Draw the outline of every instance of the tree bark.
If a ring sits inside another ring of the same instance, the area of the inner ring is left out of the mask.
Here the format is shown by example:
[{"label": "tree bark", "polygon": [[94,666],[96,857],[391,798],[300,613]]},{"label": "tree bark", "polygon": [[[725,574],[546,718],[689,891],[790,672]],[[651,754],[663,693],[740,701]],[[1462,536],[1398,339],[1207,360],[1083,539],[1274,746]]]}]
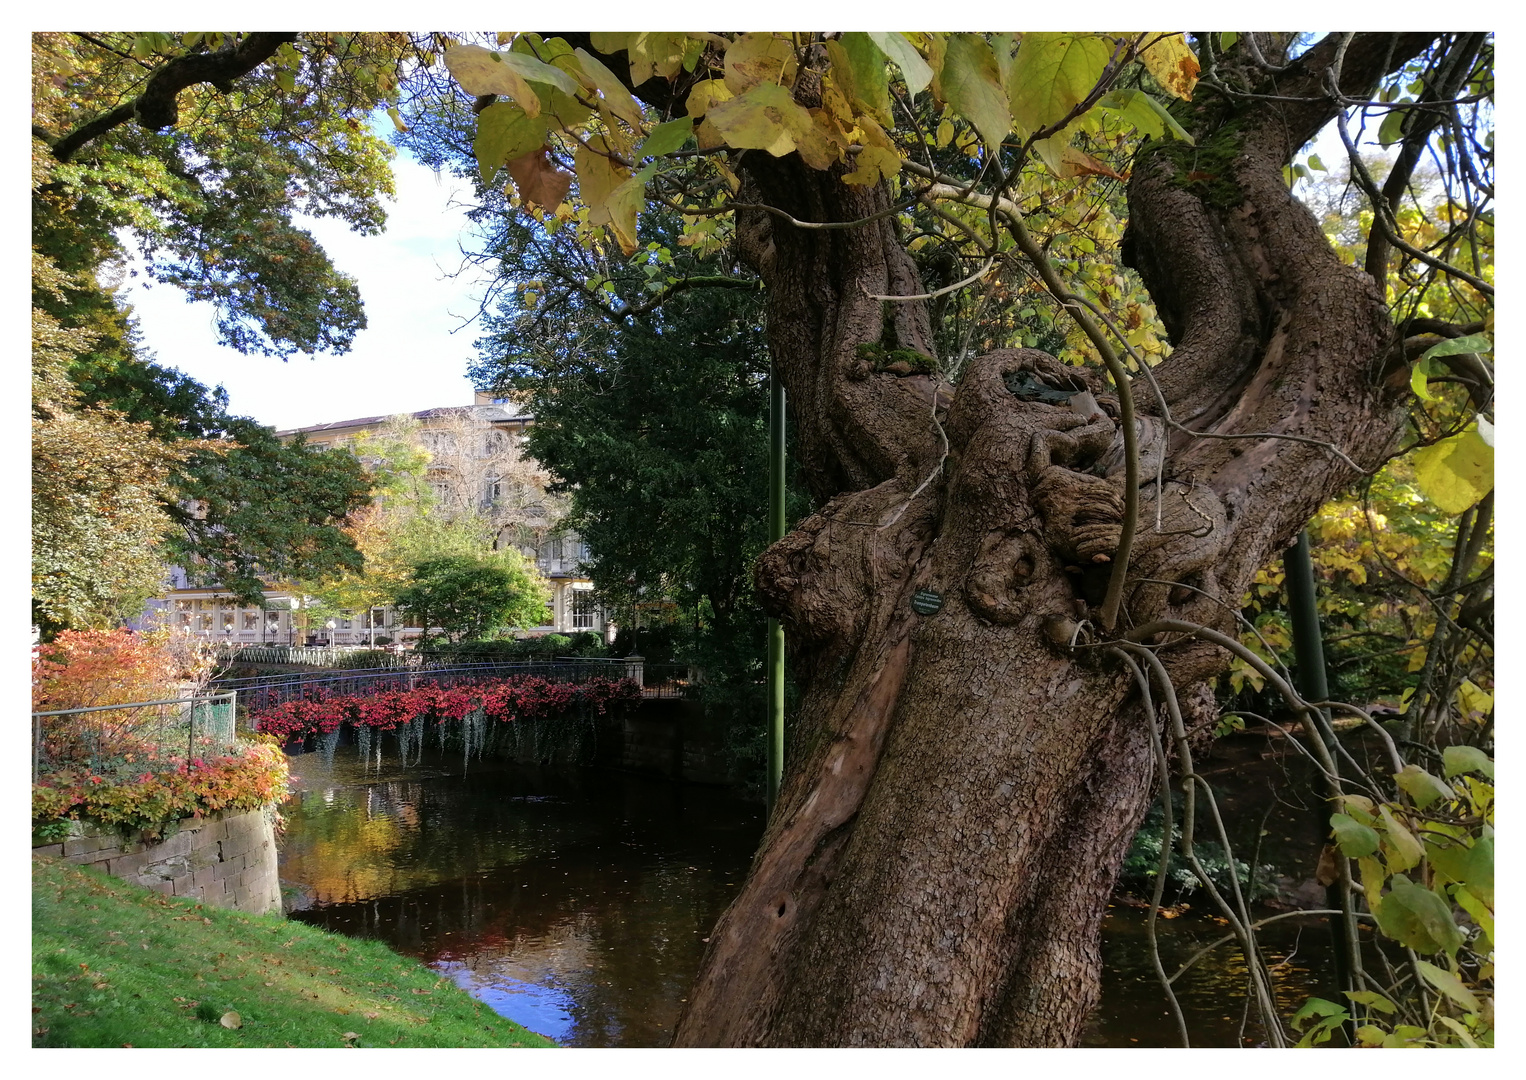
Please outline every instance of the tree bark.
[{"label": "tree bark", "polygon": [[[1129,678],[1102,647],[1072,647],[1080,622],[1101,599],[1121,523],[1124,467],[1114,401],[1099,377],[1085,376],[1107,417],[1022,399],[1006,388],[1013,372],[1060,382],[1077,371],[1036,350],[1000,350],[972,360],[956,388],[929,376],[874,372],[860,353],[864,344],[932,352],[925,306],[870,298],[922,292],[888,217],[845,230],[805,230],[756,210],[738,222],[745,253],[767,283],[769,342],[788,391],[800,461],[821,508],[761,557],[757,584],[767,610],[783,621],[802,698],[782,790],[747,881],[715,929],[674,1041],[679,1046],[1072,1046],[1098,997],[1099,927],[1120,863],[1154,789],[1149,724]],[[1149,386],[1136,379],[1145,483],[1120,630],[1159,618],[1191,620],[1227,632],[1249,582],[1322,504],[1359,475],[1326,442],[1364,469],[1376,468],[1398,434],[1397,403],[1378,378],[1393,333],[1380,291],[1361,269],[1343,265],[1281,179],[1290,156],[1334,114],[1320,87],[1337,47],[1326,41],[1278,77],[1278,97],[1314,96],[1310,105],[1200,98],[1189,124],[1222,173],[1204,184],[1174,147],[1147,147],[1133,169],[1128,247],[1174,338],[1174,354],[1156,370],[1172,418],[1198,435],[1167,430]],[[850,188],[832,173],[753,151],[742,160],[752,197],[805,221],[858,221],[889,206],[885,188]],[[1430,39],[1422,35],[1358,35],[1345,49],[1340,85],[1361,94]],[[1197,641],[1161,652],[1177,687],[1198,689],[1228,662],[1224,652]],[[910,606],[915,591],[936,593],[942,605],[928,616]],[[1156,462],[1163,451],[1165,484],[1156,490]]]}]

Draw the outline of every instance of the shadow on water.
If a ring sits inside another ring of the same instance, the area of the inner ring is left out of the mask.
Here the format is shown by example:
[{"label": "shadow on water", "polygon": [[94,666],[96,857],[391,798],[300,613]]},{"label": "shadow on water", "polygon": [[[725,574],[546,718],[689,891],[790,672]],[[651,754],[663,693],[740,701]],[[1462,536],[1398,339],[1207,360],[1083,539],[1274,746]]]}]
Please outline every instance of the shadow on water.
[{"label": "shadow on water", "polygon": [[[762,808],[720,790],[605,772],[474,761],[464,775],[460,756],[426,751],[420,764],[400,768],[394,755],[367,770],[352,747],[341,747],[330,765],[316,752],[292,758],[294,798],[281,809],[288,822],[281,846],[280,871],[290,917],[347,935],[378,939],[434,968],[500,1013],[567,1046],[667,1046],[712,925],[739,888],[763,825]],[[1118,904],[1104,922],[1102,1003],[1086,1028],[1083,1046],[1179,1046],[1145,943],[1145,912]],[[1259,1044],[1263,1036],[1253,1023],[1240,1031],[1245,982],[1244,959],[1230,946],[1217,949],[1176,984],[1196,1046]],[[1268,927],[1262,934],[1270,959],[1278,963],[1284,1016],[1327,981],[1327,931],[1320,919],[1300,917]],[[1188,916],[1159,923],[1163,957],[1168,973],[1227,929],[1211,919]]]}]

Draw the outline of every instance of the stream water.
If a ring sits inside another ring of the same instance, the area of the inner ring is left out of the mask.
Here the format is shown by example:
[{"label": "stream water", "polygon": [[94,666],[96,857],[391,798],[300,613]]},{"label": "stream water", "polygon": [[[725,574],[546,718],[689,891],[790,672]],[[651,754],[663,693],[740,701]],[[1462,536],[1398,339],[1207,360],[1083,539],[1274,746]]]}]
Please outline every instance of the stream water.
[{"label": "stream water", "polygon": [[[420,763],[401,768],[394,753],[362,763],[354,747],[341,747],[330,764],[315,752],[292,757],[294,798],[281,809],[288,822],[281,846],[280,872],[290,917],[350,936],[376,938],[434,968],[503,1015],[569,1046],[667,1046],[712,925],[741,883],[763,824],[762,807],[714,789],[591,770],[546,769],[488,761],[464,767],[460,755],[426,751]],[[1087,1046],[1179,1046],[1150,958],[1143,912],[1120,904],[1110,909],[1103,935],[1104,995],[1084,1034]],[[1253,1023],[1241,1030],[1246,968],[1236,949],[1217,948],[1175,984],[1196,1046],[1257,1044],[1263,1036]],[[1285,1015],[1329,979],[1327,930],[1319,918],[1299,917],[1268,926],[1262,934],[1271,959],[1276,962]],[[1192,914],[1158,923],[1165,968],[1169,973],[1228,928]]]}]

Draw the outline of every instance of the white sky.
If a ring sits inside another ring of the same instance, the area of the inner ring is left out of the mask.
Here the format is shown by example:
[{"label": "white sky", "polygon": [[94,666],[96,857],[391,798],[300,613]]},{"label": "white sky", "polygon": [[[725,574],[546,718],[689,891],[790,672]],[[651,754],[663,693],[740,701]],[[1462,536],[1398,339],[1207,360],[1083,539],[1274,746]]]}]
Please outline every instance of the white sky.
[{"label": "white sky", "polygon": [[344,355],[293,356],[287,360],[258,355],[246,356],[216,343],[213,305],[191,302],[174,286],[134,284],[127,298],[139,320],[145,344],[160,364],[177,368],[209,386],[221,384],[228,391],[230,412],[282,429],[349,419],[471,403],[473,390],[465,372],[480,326],[463,324],[475,314],[486,276],[474,266],[452,279],[463,263],[458,249],[467,221],[457,202],[470,196],[463,184],[442,174],[438,176],[401,152],[394,158],[397,198],[388,208],[386,233],[362,237],[334,219],[303,221],[340,269],[357,279],[369,323]]}]

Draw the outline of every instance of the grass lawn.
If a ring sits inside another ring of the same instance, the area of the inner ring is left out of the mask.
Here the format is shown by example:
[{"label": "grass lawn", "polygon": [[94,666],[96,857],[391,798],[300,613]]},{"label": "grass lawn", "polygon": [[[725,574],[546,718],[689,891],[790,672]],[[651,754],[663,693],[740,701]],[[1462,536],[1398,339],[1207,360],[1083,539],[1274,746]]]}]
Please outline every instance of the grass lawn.
[{"label": "grass lawn", "polygon": [[349,939],[275,916],[253,916],[204,906],[190,899],[170,899],[104,875],[36,856],[33,860],[33,1045],[48,1047],[467,1047],[552,1046],[552,1042],[501,1017],[441,976],[377,943]]}]

